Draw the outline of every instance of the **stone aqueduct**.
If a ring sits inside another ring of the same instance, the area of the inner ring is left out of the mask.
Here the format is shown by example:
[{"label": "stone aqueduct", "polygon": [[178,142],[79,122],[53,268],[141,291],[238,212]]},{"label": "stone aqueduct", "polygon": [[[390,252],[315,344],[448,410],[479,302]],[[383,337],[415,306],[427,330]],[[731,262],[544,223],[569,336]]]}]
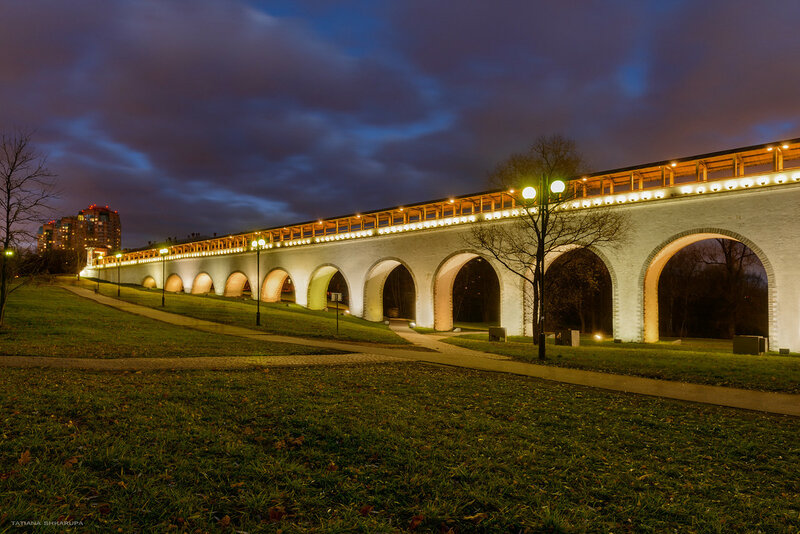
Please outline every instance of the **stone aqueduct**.
[{"label": "stone aqueduct", "polygon": [[[311,309],[325,308],[328,283],[336,272],[342,273],[348,287],[350,314],[371,321],[383,320],[383,286],[390,272],[401,263],[409,270],[415,286],[416,324],[445,331],[452,328],[453,283],[459,270],[479,253],[466,245],[472,225],[487,219],[489,224],[503,224],[520,212],[511,195],[499,191],[320,221],[168,247],[169,253],[162,257],[157,250],[130,252],[119,259],[109,256],[89,264],[83,274],[115,282],[119,271],[121,282],[195,293],[207,293],[212,286],[218,295],[240,296],[246,282],[264,302],[277,301],[286,276],[293,280],[296,302]],[[768,326],[771,349],[786,348],[800,353],[800,139],[593,174],[569,182],[576,197],[565,209],[614,209],[629,212],[633,231],[630,238],[617,246],[591,249],[604,261],[612,280],[613,336],[625,342],[658,341],[658,278],[667,261],[680,249],[699,240],[720,237],[738,240],[754,251],[765,268],[768,284]],[[485,258],[496,272],[500,287],[500,322],[511,335],[530,334],[522,280],[490,258]],[[250,242],[261,237],[267,242],[258,266]]]}]

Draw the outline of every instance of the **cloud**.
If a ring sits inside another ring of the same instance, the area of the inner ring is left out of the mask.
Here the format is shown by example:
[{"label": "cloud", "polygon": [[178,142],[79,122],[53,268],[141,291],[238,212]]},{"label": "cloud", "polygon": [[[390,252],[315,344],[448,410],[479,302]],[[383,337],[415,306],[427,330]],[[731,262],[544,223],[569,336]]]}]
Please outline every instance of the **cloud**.
[{"label": "cloud", "polygon": [[472,192],[485,188],[487,172],[510,153],[522,150],[538,135],[560,133],[575,139],[596,171],[796,136],[800,116],[793,102],[800,75],[790,64],[799,47],[792,25],[800,7],[770,3],[755,10],[747,2],[602,2],[583,0],[566,5],[508,1],[421,2],[343,2],[334,7],[316,0],[275,2],[110,0],[34,1],[0,3],[0,17],[6,24],[0,40],[0,128],[31,127],[62,183],[61,214],[72,213],[91,203],[108,204],[121,212],[125,246],[193,232],[222,234]]}]

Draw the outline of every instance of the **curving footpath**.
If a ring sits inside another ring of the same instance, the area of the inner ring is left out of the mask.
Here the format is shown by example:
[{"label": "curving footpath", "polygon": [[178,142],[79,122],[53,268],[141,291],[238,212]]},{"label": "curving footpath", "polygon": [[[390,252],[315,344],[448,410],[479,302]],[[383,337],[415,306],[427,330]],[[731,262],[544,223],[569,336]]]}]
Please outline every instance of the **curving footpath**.
[{"label": "curving footpath", "polygon": [[508,357],[461,348],[439,341],[443,336],[418,334],[406,326],[395,323],[391,327],[397,334],[414,344],[417,350],[324,340],[318,340],[269,334],[246,328],[205,321],[133,304],[94,293],[90,290],[69,286],[64,287],[71,292],[105,305],[167,323],[208,332],[273,342],[289,343],[347,352],[351,354],[243,357],[86,359],[76,358],[8,357],[0,358],[0,366],[49,366],[91,369],[124,369],[128,370],[189,368],[222,369],[249,367],[373,363],[409,361],[520,375],[602,389],[800,417],[800,395],[767,392],[653,379],[541,365],[516,361]]}]

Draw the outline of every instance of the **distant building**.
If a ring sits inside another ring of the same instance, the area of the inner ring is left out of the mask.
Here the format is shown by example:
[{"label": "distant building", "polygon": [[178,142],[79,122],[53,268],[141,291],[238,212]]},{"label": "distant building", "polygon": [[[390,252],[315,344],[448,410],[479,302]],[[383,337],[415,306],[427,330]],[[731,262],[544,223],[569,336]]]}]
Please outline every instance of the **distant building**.
[{"label": "distant building", "polygon": [[108,253],[120,250],[121,246],[121,226],[118,212],[102,206],[92,205],[82,210],[75,216],[67,216],[43,224],[37,235],[37,251],[54,250],[71,250],[83,252],[88,248],[93,248],[96,253]]}]

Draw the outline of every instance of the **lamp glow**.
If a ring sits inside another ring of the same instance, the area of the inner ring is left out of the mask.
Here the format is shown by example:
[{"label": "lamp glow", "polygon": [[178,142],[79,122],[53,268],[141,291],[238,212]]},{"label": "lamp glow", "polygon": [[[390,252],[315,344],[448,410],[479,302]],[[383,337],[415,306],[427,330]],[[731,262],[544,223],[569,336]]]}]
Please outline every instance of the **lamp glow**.
[{"label": "lamp glow", "polygon": [[561,180],[556,180],[551,183],[550,188],[551,192],[554,193],[559,194],[564,192],[566,188],[565,182]]},{"label": "lamp glow", "polygon": [[534,187],[528,186],[529,187],[525,187],[522,191],[522,195],[524,199],[530,200],[534,199],[536,196],[536,191]]},{"label": "lamp glow", "polygon": [[167,248],[163,248],[159,250],[159,251],[160,254],[164,255],[169,253],[169,250]]}]

